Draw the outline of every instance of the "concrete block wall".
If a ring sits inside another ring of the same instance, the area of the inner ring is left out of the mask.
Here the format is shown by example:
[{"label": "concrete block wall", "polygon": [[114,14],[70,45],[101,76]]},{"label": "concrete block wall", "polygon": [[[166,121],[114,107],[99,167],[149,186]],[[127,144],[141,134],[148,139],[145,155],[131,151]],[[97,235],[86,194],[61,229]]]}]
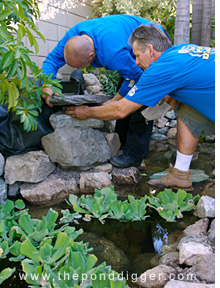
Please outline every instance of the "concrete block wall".
[{"label": "concrete block wall", "polygon": [[[36,34],[36,39],[39,45],[39,51],[38,55],[32,54],[31,59],[41,68],[44,60],[49,52],[55,47],[58,42],[72,26],[84,20],[91,15],[92,9],[91,0],[51,0],[38,0],[38,3],[40,11],[40,19],[36,20],[36,25],[39,29],[40,32],[45,36],[46,42],[44,43],[42,39]],[[68,79],[68,76],[73,69],[67,65],[66,65],[59,70],[62,75],[64,79]],[[29,46],[29,41],[26,39],[24,39],[24,43],[34,52],[34,48]]]}]

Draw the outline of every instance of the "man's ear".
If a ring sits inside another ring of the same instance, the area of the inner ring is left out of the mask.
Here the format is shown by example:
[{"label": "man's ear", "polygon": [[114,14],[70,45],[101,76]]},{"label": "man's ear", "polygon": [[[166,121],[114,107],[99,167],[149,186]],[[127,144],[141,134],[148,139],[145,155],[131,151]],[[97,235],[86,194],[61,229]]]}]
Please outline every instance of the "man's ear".
[{"label": "man's ear", "polygon": [[154,51],[154,49],[152,44],[148,44],[147,49],[151,57],[152,55],[153,57]]}]

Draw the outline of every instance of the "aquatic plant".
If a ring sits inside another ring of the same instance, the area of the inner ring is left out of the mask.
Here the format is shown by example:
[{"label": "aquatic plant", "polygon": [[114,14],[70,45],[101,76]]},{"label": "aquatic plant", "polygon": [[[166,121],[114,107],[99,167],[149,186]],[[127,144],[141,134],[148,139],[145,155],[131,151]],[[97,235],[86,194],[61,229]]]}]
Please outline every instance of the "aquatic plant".
[{"label": "aquatic plant", "polygon": [[174,222],[176,218],[181,218],[183,217],[182,212],[187,211],[195,210],[196,208],[195,202],[196,203],[200,198],[199,194],[193,197],[191,193],[187,193],[185,190],[179,189],[176,193],[171,190],[173,189],[164,189],[166,190],[160,192],[157,196],[148,196],[148,202],[149,200],[148,206],[156,210],[162,218],[166,219],[166,221],[170,222]]},{"label": "aquatic plant", "polygon": [[146,204],[147,197],[146,195],[140,199],[136,199],[130,195],[128,196],[128,200],[122,201],[118,200],[118,195],[115,193],[113,184],[109,187],[107,187],[100,189],[102,190],[96,189],[94,195],[83,195],[79,198],[75,195],[70,194],[69,199],[69,204],[73,206],[74,211],[80,213],[85,214],[87,218],[92,217],[96,218],[103,223],[106,218],[115,219],[125,222],[130,221],[140,221],[146,219]]}]

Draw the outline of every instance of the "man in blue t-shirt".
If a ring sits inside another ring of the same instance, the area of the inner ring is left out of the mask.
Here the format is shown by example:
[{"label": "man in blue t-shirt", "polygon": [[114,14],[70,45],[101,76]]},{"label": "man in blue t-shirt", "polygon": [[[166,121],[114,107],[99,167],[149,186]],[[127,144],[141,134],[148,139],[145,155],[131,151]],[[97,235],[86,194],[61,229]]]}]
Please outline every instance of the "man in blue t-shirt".
[{"label": "man in blue t-shirt", "polygon": [[86,106],[76,107],[69,107],[66,113],[80,119],[94,118],[107,120],[122,118],[126,116],[144,105],[150,106],[154,106],[168,94],[171,102],[179,101],[180,103],[177,109],[177,127],[178,131],[177,136],[177,155],[174,169],[171,165],[168,170],[168,174],[160,179],[155,179],[148,181],[149,185],[171,188],[175,189],[182,188],[186,190],[192,190],[192,183],[189,169],[195,148],[196,148],[200,135],[214,133],[215,129],[214,125],[215,117],[215,48],[202,47],[192,44],[182,44],[174,46],[170,45],[169,39],[154,25],[142,25],[134,30],[130,38],[130,43],[136,56],[136,64],[145,70],[140,79],[124,98],[119,101],[111,103],[102,107],[90,107]]},{"label": "man in blue t-shirt", "polygon": [[[85,67],[89,65],[96,67],[104,67],[105,69],[118,71],[123,78],[123,81],[120,88],[115,96],[111,101],[119,100],[123,98],[137,81],[143,72],[141,68],[135,64],[135,56],[131,48],[128,43],[129,38],[134,29],[143,24],[152,23],[149,21],[139,17],[128,15],[113,15],[85,21],[78,24],[71,28],[59,42],[55,48],[48,55],[43,64],[43,69],[46,74],[52,73],[55,79],[58,69],[66,63],[72,67],[79,68]],[[149,154],[149,142],[153,124],[153,120],[147,123],[141,113],[141,109],[126,117],[126,121],[119,120],[116,124],[116,132],[118,132],[121,141],[125,146],[123,154],[119,156],[112,157],[110,161],[114,166],[123,168],[133,166],[139,166],[144,158]],[[44,94],[42,97],[49,106],[51,106],[48,95]],[[47,87],[44,91],[51,96],[54,92]],[[163,32],[165,30],[158,25]]]}]

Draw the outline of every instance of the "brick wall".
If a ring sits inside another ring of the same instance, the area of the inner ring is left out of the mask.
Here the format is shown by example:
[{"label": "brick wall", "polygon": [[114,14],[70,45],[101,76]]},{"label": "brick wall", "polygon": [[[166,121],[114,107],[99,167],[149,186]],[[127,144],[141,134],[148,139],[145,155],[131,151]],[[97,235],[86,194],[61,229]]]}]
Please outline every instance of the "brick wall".
[{"label": "brick wall", "polygon": [[[36,34],[36,39],[39,45],[39,51],[38,55],[32,55],[31,58],[41,69],[44,60],[49,52],[55,47],[58,42],[72,26],[86,19],[86,17],[90,16],[92,12],[91,0],[42,0],[38,0],[39,9],[41,14],[40,19],[37,20],[36,25],[44,36],[46,40],[45,44]],[[74,69],[66,65],[60,69],[58,73],[62,73],[64,79],[68,77],[66,76]],[[26,44],[29,48],[29,42],[25,38]],[[32,46],[31,50],[34,51]]]}]

